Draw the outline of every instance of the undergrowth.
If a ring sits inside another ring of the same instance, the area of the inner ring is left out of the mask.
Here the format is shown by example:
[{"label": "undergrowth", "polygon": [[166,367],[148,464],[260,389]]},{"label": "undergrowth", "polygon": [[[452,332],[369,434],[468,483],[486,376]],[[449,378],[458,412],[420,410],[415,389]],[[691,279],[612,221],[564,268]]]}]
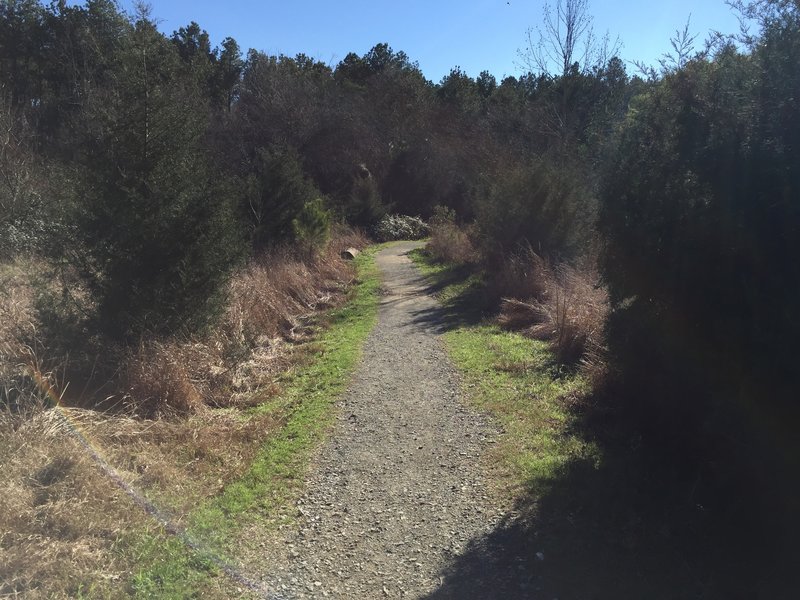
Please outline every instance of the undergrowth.
[{"label": "undergrowth", "polygon": [[[330,416],[329,404],[345,383],[376,312],[378,286],[369,252],[359,256],[360,280],[345,290],[355,271],[350,265],[333,265],[339,251],[334,244],[322,262],[307,263],[314,273],[292,271],[291,257],[276,257],[277,270],[253,264],[235,281],[229,315],[214,339],[148,343],[133,349],[123,377],[135,384],[129,397],[138,410],[106,411],[55,402],[64,394],[68,369],[48,367],[43,344],[25,347],[24,336],[38,332],[29,275],[41,267],[23,262],[0,265],[0,379],[0,454],[4,461],[0,485],[0,593],[34,598],[94,597],[187,597],[202,591],[202,597],[239,597],[237,576],[226,577],[225,549],[248,514],[270,517],[301,478],[309,451],[320,439]],[[67,395],[95,394],[93,386],[69,385]],[[359,246],[360,237],[337,239],[338,245]],[[222,355],[218,349],[237,346],[243,351]]]},{"label": "undergrowth", "polygon": [[[598,379],[584,370],[562,366],[551,343],[502,329],[486,320],[463,319],[464,299],[480,293],[484,284],[453,266],[437,264],[423,251],[411,255],[427,276],[451,319],[443,338],[450,356],[462,374],[466,396],[471,403],[494,418],[502,432],[488,454],[495,480],[513,504],[513,515],[473,547],[497,547],[518,563],[522,573],[537,573],[534,584],[542,597],[609,598],[747,598],[760,596],[735,594],[738,585],[749,580],[744,562],[755,560],[730,553],[723,541],[737,538],[737,523],[723,521],[724,529],[709,527],[721,518],[699,500],[700,495],[681,496],[688,486],[665,485],[664,473],[657,471],[642,457],[638,439],[629,435],[605,390],[597,387]],[[456,559],[450,570],[450,585],[457,587],[469,576],[472,561],[485,562],[498,559],[475,550],[468,558]],[[763,590],[772,592],[775,586],[765,580]]]},{"label": "undergrowth", "polygon": [[235,532],[254,520],[269,521],[280,517],[281,509],[300,488],[311,452],[320,442],[333,417],[332,407],[335,399],[343,391],[358,360],[362,344],[376,320],[379,282],[371,251],[359,256],[360,280],[348,304],[326,316],[325,329],[313,343],[309,352],[313,359],[287,373],[282,382],[284,393],[252,409],[253,416],[266,413],[281,418],[282,426],[266,440],[245,473],[188,515],[185,534],[199,550],[194,550],[186,544],[177,544],[174,537],[164,532],[156,540],[147,539],[140,559],[145,564],[132,579],[137,597],[182,598],[191,590],[207,585],[208,577],[219,573],[226,551],[235,540]]},{"label": "undergrowth", "polygon": [[[506,474],[505,483],[508,488],[544,491],[559,475],[562,468],[574,458],[600,460],[599,451],[595,445],[572,432],[572,408],[591,392],[588,380],[573,372],[562,372],[546,342],[529,339],[517,333],[502,330],[498,326],[482,322],[467,324],[462,322],[445,333],[444,337],[449,354],[455,365],[466,377],[465,383],[471,400],[477,407],[495,416],[505,432],[493,453],[494,460]],[[480,292],[483,285],[482,277],[455,266],[436,262],[423,249],[411,253],[412,259],[430,279],[440,301],[447,306],[458,306],[460,300]]]}]

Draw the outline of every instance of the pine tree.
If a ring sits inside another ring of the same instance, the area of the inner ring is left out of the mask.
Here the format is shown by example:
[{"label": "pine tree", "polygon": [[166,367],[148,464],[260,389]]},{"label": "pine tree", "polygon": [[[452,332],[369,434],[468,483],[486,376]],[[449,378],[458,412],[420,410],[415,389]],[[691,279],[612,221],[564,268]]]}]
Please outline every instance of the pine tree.
[{"label": "pine tree", "polygon": [[145,331],[161,334],[198,330],[208,324],[221,308],[227,276],[241,254],[229,187],[215,179],[201,146],[208,115],[197,89],[198,83],[181,73],[178,52],[156,29],[153,22],[141,15],[128,39],[120,42],[122,54],[114,81],[88,110],[92,131],[78,211],[82,250],[75,255],[96,302],[96,323],[101,331],[117,339],[133,339]]}]

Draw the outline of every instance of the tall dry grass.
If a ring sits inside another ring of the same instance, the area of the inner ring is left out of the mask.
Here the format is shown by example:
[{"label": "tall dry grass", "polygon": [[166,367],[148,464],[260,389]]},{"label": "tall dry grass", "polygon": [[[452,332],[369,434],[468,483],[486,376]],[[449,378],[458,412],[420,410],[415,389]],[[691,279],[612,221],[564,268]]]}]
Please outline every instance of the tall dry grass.
[{"label": "tall dry grass", "polygon": [[0,597],[59,598],[76,597],[93,582],[99,590],[109,591],[122,586],[126,568],[113,549],[133,526],[143,526],[145,515],[136,511],[121,489],[111,480],[100,473],[69,431],[70,424],[55,411],[40,411],[21,421],[6,413],[0,415],[0,453],[3,457],[3,468],[0,476],[3,492],[0,496]]},{"label": "tall dry grass", "polygon": [[7,405],[21,406],[36,405],[40,402],[38,390],[29,373],[28,364],[36,361],[34,350],[37,326],[34,308],[34,290],[30,283],[30,273],[40,267],[33,261],[28,259],[17,259],[11,263],[0,264],[0,406]]},{"label": "tall dry grass", "polygon": [[369,243],[365,235],[349,230],[338,232],[322,252],[309,252],[280,248],[253,260],[232,278],[229,288],[229,300],[223,319],[217,328],[205,338],[163,341],[152,339],[142,341],[139,346],[128,350],[121,363],[125,397],[123,405],[138,415],[148,417],[196,413],[208,406],[239,406],[263,399],[263,395],[275,392],[274,375],[288,367],[295,343],[305,340],[313,329],[312,322],[315,314],[342,301],[355,275],[352,264],[341,258],[341,250],[350,247],[363,248]]},{"label": "tall dry grass", "polygon": [[577,268],[563,263],[554,265],[528,248],[508,258],[490,280],[490,285],[502,299],[498,322],[503,326],[520,331],[533,338],[548,341],[560,363],[570,365],[578,364],[593,379],[602,378],[606,362],[604,330],[609,311],[608,293],[600,283],[599,273],[589,267]]},{"label": "tall dry grass", "polygon": [[458,265],[464,265],[475,264],[480,256],[472,239],[473,233],[470,228],[460,226],[452,222],[446,222],[432,223],[430,228],[431,232],[430,239],[426,246],[427,250],[435,260],[444,263]]},{"label": "tall dry grass", "polygon": [[[369,241],[358,232],[339,232],[323,253],[279,251],[248,264],[231,280],[228,309],[218,327],[203,338],[162,340],[151,337],[130,348],[90,346],[96,352],[104,351],[87,369],[84,358],[71,359],[49,348],[34,306],[36,292],[29,279],[36,267],[27,262],[0,264],[0,452],[0,597],[69,598],[91,590],[100,597],[117,596],[135,567],[129,553],[119,551],[133,533],[157,526],[128,492],[145,492],[174,523],[201,500],[213,495],[245,471],[263,439],[280,426],[279,417],[261,414],[242,420],[235,411],[211,411],[214,406],[244,407],[275,392],[275,375],[296,359],[292,349],[309,335],[315,312],[343,301],[355,273],[352,264],[339,258],[345,247],[364,247]],[[83,382],[87,371],[103,382]],[[110,411],[84,408],[90,406],[115,407]],[[52,408],[60,396],[64,405]]]}]

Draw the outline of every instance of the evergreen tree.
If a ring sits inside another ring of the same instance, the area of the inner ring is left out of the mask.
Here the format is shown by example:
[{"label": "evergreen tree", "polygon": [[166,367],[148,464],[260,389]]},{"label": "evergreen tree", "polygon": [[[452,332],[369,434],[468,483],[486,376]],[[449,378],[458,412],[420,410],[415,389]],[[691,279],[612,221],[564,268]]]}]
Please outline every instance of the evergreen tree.
[{"label": "evergreen tree", "polygon": [[213,174],[200,144],[207,122],[207,109],[197,88],[197,82],[181,75],[177,49],[156,31],[154,23],[141,16],[130,35],[121,42],[121,60],[113,85],[105,89],[103,97],[90,107],[91,141],[85,156],[86,171],[78,204],[82,249],[77,259],[97,304],[97,326],[114,338],[131,339],[146,331],[162,334],[197,330],[208,324],[221,308],[227,276],[241,253],[229,187]]}]

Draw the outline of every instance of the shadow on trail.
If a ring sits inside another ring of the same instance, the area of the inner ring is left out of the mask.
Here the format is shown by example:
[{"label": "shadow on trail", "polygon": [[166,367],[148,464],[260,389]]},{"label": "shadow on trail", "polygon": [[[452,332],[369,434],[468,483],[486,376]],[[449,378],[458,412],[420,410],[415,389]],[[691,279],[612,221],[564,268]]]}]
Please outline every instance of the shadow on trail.
[{"label": "shadow on trail", "polygon": [[[482,287],[476,286],[469,288],[456,297],[432,307],[412,311],[413,318],[411,322],[415,325],[423,327],[435,333],[444,333],[461,327],[478,324],[491,314],[490,307]],[[468,276],[468,271],[454,269],[448,275],[433,283],[423,276],[420,282],[428,294],[435,296],[445,288],[453,283],[463,282]]]},{"label": "shadow on trail", "polygon": [[731,546],[725,548],[698,533],[707,530],[706,516],[694,507],[676,515],[660,512],[663,508],[651,506],[652,497],[636,496],[617,465],[607,469],[597,469],[587,462],[575,461],[567,467],[561,477],[542,493],[528,492],[516,503],[515,511],[493,530],[471,541],[463,554],[455,558],[441,574],[442,584],[426,600],[462,599],[509,600],[640,600],[707,599],[744,600],[797,598],[797,589],[773,579],[754,547],[748,553],[734,550],[741,547],[741,540],[735,540],[736,522],[730,523]]},{"label": "shadow on trail", "polygon": [[[640,519],[629,516],[620,503],[620,489],[611,481],[603,482],[604,473],[588,463],[577,461],[567,467],[562,477],[543,493],[530,490],[517,501],[511,516],[486,535],[471,541],[466,552],[453,560],[442,574],[443,582],[439,589],[426,597],[430,600],[475,598],[516,600],[529,599],[613,599],[699,597],[705,596],[690,593],[685,596],[675,593],[680,589],[686,590],[691,573],[674,572],[680,561],[652,540],[642,539],[643,533],[638,530]],[[659,569],[659,563],[671,565],[669,569]]]},{"label": "shadow on trail", "polygon": [[[674,486],[680,493],[672,491],[665,478],[643,470],[643,463],[635,461],[624,447],[610,448],[601,467],[588,460],[573,460],[546,489],[530,489],[521,495],[509,516],[489,533],[471,540],[464,554],[454,557],[441,574],[442,584],[426,600],[462,599],[511,600],[673,600],[677,599],[730,600],[786,600],[798,598],[797,549],[775,550],[775,540],[763,535],[749,536],[741,527],[743,513],[702,505],[684,495],[686,486]],[[745,503],[746,510],[765,510]]]},{"label": "shadow on trail", "polygon": [[[472,539],[463,553],[453,557],[441,574],[441,584],[425,600],[555,600],[671,600],[678,599],[717,600],[786,600],[797,598],[799,588],[786,585],[797,580],[793,558],[798,553],[770,550],[764,535],[750,536],[742,529],[740,516],[769,509],[758,504],[757,498],[766,496],[763,490],[736,498],[734,493],[703,498],[695,482],[681,480],[667,467],[654,471],[654,460],[646,460],[632,438],[618,435],[620,415],[613,410],[612,393],[576,410],[573,431],[601,446],[604,458],[600,465],[589,459],[576,459],[564,466],[555,480],[521,492],[511,513],[492,530]],[[449,302],[414,312],[408,326],[421,326],[438,333],[482,322],[489,313],[485,291],[476,285]],[[454,269],[438,276],[435,283],[422,276],[420,281],[432,295],[466,280],[470,273]]]}]

